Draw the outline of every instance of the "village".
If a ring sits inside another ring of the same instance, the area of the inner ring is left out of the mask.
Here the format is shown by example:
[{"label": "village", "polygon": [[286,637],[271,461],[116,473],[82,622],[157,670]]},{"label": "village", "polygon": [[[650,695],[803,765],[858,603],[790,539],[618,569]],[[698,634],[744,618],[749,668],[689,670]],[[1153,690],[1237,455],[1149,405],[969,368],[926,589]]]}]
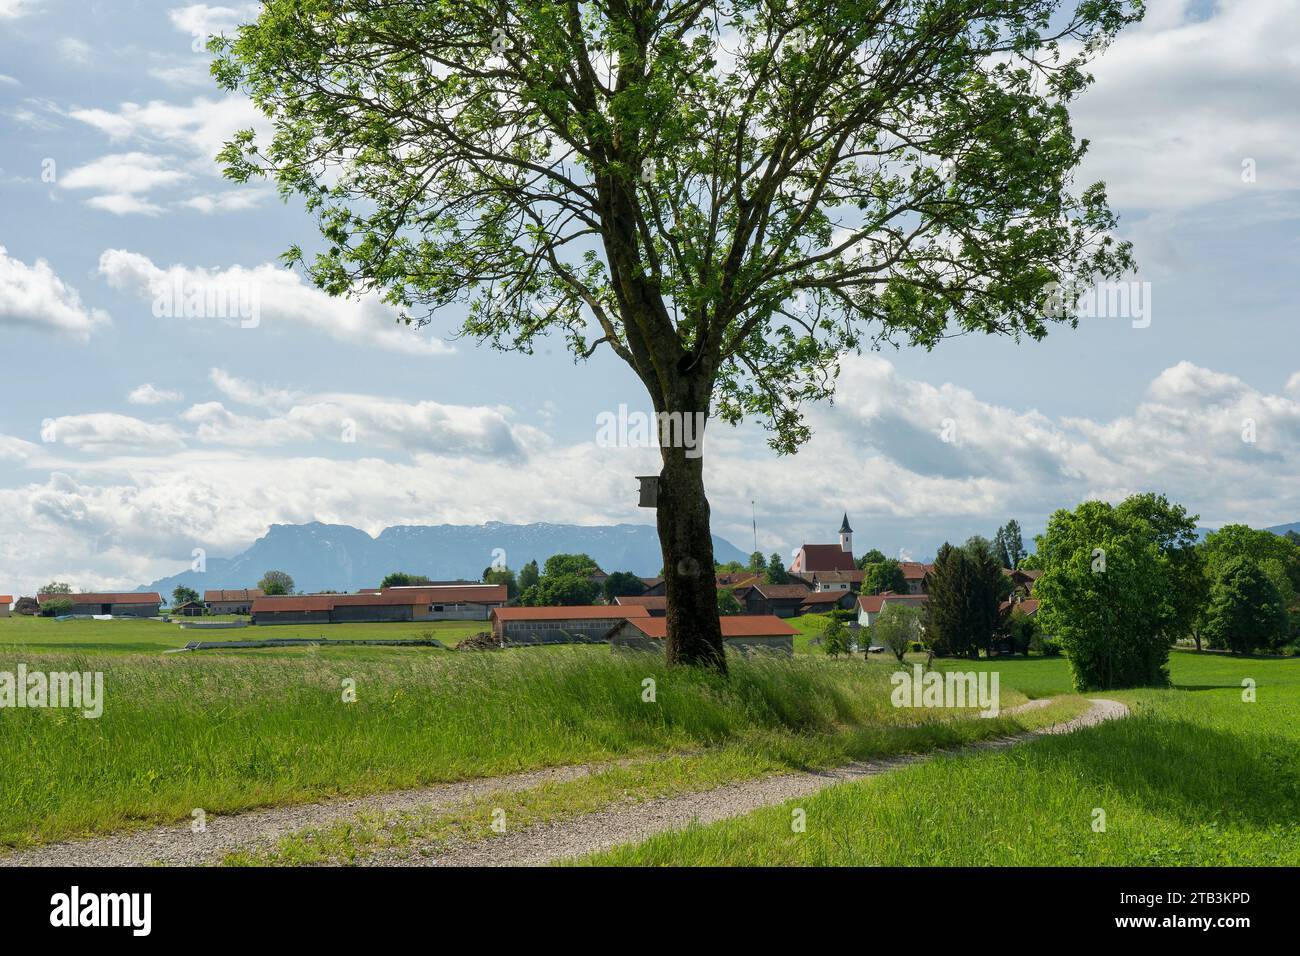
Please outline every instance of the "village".
[{"label": "village", "polygon": [[[498,646],[605,642],[618,649],[661,649],[667,636],[666,579],[603,571],[584,555],[556,555],[546,562],[547,580],[579,579],[559,588],[522,587],[510,569],[488,567],[482,581],[436,581],[396,571],[383,584],[353,593],[293,593],[283,572],[269,572],[266,587],[205,589],[201,594],[179,586],[169,600],[157,592],[97,592],[47,591],[14,604],[15,613],[36,614],[61,620],[132,618],[175,620],[193,629],[320,625],[483,621],[488,629],[482,635]],[[922,634],[934,563],[889,560],[875,550],[855,557],[852,528],[845,512],[835,543],[806,543],[794,551],[788,570],[782,567],[777,554],[766,560],[756,551],[747,569],[734,564],[715,569],[720,625],[726,646],[739,652],[793,653],[798,629],[789,621],[809,615],[823,615],[843,625],[844,651],[883,652],[886,645],[872,638],[873,627],[889,607],[914,609],[907,647]],[[1032,618],[1039,604],[1031,594],[1040,571],[1005,567],[999,596],[997,632],[1005,636],[1010,617]],[[12,597],[0,594],[0,615],[8,615]],[[1015,652],[1014,641],[1002,640],[995,647],[1002,653]],[[534,561],[531,573],[542,583]]]}]

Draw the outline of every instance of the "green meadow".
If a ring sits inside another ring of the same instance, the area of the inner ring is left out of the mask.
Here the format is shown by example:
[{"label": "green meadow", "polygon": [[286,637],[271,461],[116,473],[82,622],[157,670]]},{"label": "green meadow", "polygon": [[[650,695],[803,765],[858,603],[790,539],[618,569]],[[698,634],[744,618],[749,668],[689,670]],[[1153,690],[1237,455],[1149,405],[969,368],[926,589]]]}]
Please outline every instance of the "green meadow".
[{"label": "green meadow", "polygon": [[[13,846],[186,819],[195,807],[214,813],[404,788],[564,764],[730,747],[752,759],[790,766],[821,765],[874,754],[933,749],[1025,727],[1010,717],[994,720],[900,711],[889,705],[889,667],[823,659],[736,660],[730,680],[685,670],[670,671],[650,655],[613,654],[606,646],[574,646],[466,653],[424,648],[317,648],[161,653],[191,634],[156,622],[58,622],[31,619],[1,622],[0,670],[104,672],[104,714],[96,720],[62,709],[5,709],[0,719],[0,845]],[[330,637],[354,636],[365,628],[337,626]],[[1004,686],[1004,707],[1026,699]],[[84,636],[84,644],[69,646],[69,634]]]},{"label": "green meadow", "polygon": [[[1133,716],[1067,735],[1044,738],[1007,750],[944,756],[872,779],[833,787],[809,798],[714,825],[664,835],[590,858],[587,863],[623,865],[966,865],[1300,865],[1300,659],[1237,658],[1175,651],[1170,662],[1174,688],[1105,693],[1129,705]],[[1069,671],[1064,659],[980,661],[973,668],[1000,670],[1003,683],[1039,696],[1069,690]],[[795,833],[791,825],[796,809],[805,813],[806,830]],[[1243,680],[1254,681],[1255,701],[1244,700]],[[971,663],[947,661],[940,666],[968,669]]]}]

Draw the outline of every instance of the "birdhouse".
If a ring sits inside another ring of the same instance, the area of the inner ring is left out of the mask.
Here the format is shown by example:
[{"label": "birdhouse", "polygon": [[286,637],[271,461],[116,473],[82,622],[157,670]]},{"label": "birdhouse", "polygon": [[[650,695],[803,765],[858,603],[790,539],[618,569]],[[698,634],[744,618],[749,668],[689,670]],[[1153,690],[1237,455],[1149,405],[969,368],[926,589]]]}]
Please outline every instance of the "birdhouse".
[{"label": "birdhouse", "polygon": [[653,475],[651,476],[637,476],[640,483],[640,494],[639,507],[648,508],[657,508],[658,486],[659,476]]}]

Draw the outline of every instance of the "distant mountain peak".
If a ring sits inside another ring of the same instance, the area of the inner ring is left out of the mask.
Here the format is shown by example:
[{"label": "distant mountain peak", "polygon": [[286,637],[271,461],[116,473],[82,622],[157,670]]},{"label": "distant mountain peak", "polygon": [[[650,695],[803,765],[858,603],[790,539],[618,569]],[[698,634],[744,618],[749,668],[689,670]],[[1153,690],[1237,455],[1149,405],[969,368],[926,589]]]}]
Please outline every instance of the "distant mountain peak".
[{"label": "distant mountain peak", "polygon": [[[605,571],[627,570],[645,576],[657,575],[663,562],[656,529],[650,525],[623,524],[588,526],[548,523],[514,524],[491,520],[481,525],[394,525],[373,536],[353,526],[318,522],[273,525],[244,552],[229,558],[208,558],[206,572],[183,571],[139,588],[168,594],[178,585],[204,589],[254,587],[268,569],[288,571],[301,591],[333,590],[348,591],[377,586],[386,574],[397,570],[424,575],[436,580],[478,579],[501,550],[509,567],[517,571],[531,559],[543,564],[555,553],[589,553]],[[717,561],[745,561],[749,557],[729,542],[714,535],[714,548]]]}]

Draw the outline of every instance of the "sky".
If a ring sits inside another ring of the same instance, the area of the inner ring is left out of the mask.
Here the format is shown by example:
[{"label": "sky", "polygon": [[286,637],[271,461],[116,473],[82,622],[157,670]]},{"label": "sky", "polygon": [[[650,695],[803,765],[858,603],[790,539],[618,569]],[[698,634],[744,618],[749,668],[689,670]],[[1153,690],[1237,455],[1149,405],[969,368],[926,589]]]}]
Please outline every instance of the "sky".
[{"label": "sky", "polygon": [[[201,39],[255,16],[258,4],[189,5],[161,0],[0,0],[0,593],[28,593],[54,577],[80,588],[131,588],[188,567],[196,548],[213,557],[238,553],[274,523],[333,522],[377,533],[389,525],[498,522],[654,523],[637,505],[635,476],[658,471],[655,448],[610,447],[599,439],[601,416],[650,409],[642,385],[608,350],[579,365],[558,344],[531,357],[503,354],[455,337],[452,320],[414,333],[379,301],[329,298],[277,263],[290,244],[318,245],[312,220],[266,185],[226,182],[213,156],[236,129],[266,127],[246,99],[215,87]],[[1038,344],[995,337],[952,338],[931,352],[907,349],[845,357],[835,402],[806,410],[815,437],[796,456],[776,456],[759,427],[710,425],[704,458],[715,531],[747,551],[756,544],[786,556],[802,543],[832,542],[847,511],[857,546],[922,560],[944,541],[992,532],[1013,516],[1032,535],[1057,508],[1149,490],[1164,492],[1213,528],[1235,521],[1261,526],[1300,520],[1300,350],[1296,349],[1300,246],[1300,0],[1207,3],[1151,0],[1145,21],[1123,33],[1094,66],[1095,84],[1072,109],[1076,133],[1091,143],[1078,183],[1104,180],[1124,238],[1134,243],[1142,317],[1085,316],[1077,330],[1058,329]],[[233,294],[202,318],[157,305],[155,291],[198,280]]]}]

